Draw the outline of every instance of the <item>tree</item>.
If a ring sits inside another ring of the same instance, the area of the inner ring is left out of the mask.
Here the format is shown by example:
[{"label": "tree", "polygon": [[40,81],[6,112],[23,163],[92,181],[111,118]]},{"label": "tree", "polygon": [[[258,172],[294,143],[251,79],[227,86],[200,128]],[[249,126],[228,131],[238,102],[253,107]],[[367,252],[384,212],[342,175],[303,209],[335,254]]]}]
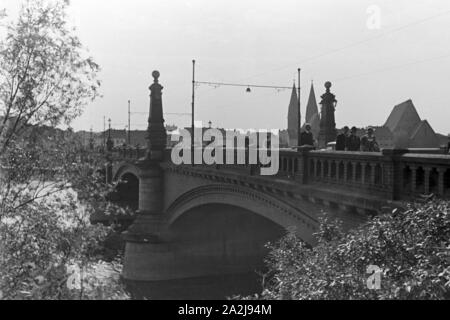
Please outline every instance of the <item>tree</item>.
[{"label": "tree", "polygon": [[[88,152],[77,134],[70,130],[55,129],[59,125],[68,125],[79,114],[88,103],[97,97],[100,83],[97,79],[98,65],[87,55],[80,42],[66,23],[67,1],[26,0],[16,21],[7,25],[5,38],[0,44],[0,253],[0,299],[72,299],[127,298],[116,277],[100,285],[92,267],[101,258],[102,242],[111,231],[110,227],[91,225],[89,219],[94,211],[125,214],[129,212],[107,202],[107,195],[114,189],[114,185],[106,185],[95,172],[105,161],[101,155]],[[68,267],[76,267],[82,275],[78,285],[68,286],[69,281],[74,275],[68,273]]]},{"label": "tree", "polygon": [[97,78],[99,67],[87,54],[80,41],[66,23],[66,9],[69,1],[62,1],[50,2],[42,0],[27,0],[23,6],[17,20],[6,27],[6,37],[0,44],[0,108],[2,112],[0,124],[0,148],[4,152],[11,141],[29,125],[50,125],[55,126],[63,122],[67,124],[80,114],[86,104],[97,97],[100,82]]},{"label": "tree", "polygon": [[[261,298],[266,299],[326,300],[357,299],[450,299],[450,202],[441,200],[434,200],[426,203],[407,204],[405,210],[396,210],[390,214],[383,215],[375,218],[359,228],[347,234],[343,233],[339,223],[328,219],[322,220],[320,231],[317,235],[319,242],[315,248],[309,248],[293,232],[271,247],[271,252],[267,261],[272,277]],[[377,266],[381,272],[381,287],[377,290],[370,289],[367,283],[370,276],[367,272],[370,266]]]}]

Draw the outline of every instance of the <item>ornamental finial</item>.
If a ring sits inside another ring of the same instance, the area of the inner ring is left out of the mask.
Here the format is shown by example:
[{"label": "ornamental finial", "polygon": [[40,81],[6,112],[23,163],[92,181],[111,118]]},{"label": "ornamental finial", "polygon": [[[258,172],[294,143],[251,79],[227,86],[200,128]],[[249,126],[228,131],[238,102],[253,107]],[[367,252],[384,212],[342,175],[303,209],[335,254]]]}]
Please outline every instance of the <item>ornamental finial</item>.
[{"label": "ornamental finial", "polygon": [[160,73],[159,71],[153,71],[152,75],[154,79],[155,82],[157,83],[159,81]]}]

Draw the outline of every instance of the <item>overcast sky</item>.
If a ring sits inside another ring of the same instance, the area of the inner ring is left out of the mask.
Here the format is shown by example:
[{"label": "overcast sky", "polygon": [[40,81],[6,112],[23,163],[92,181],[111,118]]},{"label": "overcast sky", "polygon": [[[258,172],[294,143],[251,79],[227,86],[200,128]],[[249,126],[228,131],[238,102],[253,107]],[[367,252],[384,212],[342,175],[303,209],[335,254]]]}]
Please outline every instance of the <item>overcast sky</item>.
[{"label": "overcast sky", "polygon": [[[351,125],[383,125],[394,105],[412,98],[421,117],[428,120],[435,130],[445,134],[450,132],[450,1],[446,0],[278,0],[215,0],[167,1],[157,0],[71,0],[70,19],[77,27],[79,36],[92,55],[102,67],[103,97],[88,107],[84,115],[73,124],[76,129],[103,129],[103,116],[111,118],[115,128],[124,129],[127,122],[127,100],[131,99],[133,112],[148,112],[151,72],[156,69],[161,72],[160,80],[164,88],[164,111],[171,113],[190,113],[191,93],[191,59],[197,59],[197,77],[199,81],[228,82],[248,84],[292,86],[298,66],[302,68],[302,105],[305,109],[312,79],[318,98],[324,91],[324,82],[330,80],[339,103],[336,116],[338,126]],[[212,121],[214,126],[229,128],[286,128],[288,106],[291,92],[268,89],[254,89],[250,95],[242,88],[215,88],[201,86],[197,91],[197,120]],[[367,8],[374,5],[381,9],[381,25],[379,29],[369,28]],[[132,118],[132,129],[145,129],[147,115],[135,114]],[[166,115],[166,122],[181,125],[189,125],[189,117]],[[0,0],[1,4],[13,13],[19,0]]]}]

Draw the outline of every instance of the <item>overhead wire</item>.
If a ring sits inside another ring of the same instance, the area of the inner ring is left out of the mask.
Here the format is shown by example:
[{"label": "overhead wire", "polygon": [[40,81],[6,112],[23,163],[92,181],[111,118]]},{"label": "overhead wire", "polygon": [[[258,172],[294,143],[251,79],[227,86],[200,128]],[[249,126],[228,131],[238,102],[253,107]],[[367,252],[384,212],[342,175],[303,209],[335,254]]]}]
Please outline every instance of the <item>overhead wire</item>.
[{"label": "overhead wire", "polygon": [[[311,61],[327,56],[361,45],[384,37],[404,30],[405,29],[412,27],[443,16],[450,14],[450,10],[436,14],[432,16],[427,17],[393,29],[375,36],[352,43],[348,45],[330,50],[317,55],[311,56],[300,61],[297,65],[302,65],[307,62]],[[285,65],[269,71],[251,76],[240,80],[241,81],[258,77],[264,75],[282,70],[293,67],[290,63],[289,65]]]}]

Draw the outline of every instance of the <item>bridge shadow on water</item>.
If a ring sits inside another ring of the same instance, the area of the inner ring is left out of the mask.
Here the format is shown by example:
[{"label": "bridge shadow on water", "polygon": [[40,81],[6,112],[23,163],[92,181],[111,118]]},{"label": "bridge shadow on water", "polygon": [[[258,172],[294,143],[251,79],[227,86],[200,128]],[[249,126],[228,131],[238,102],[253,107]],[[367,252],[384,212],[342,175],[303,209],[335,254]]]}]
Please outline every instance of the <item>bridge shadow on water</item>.
[{"label": "bridge shadow on water", "polygon": [[225,300],[237,295],[244,296],[253,295],[257,293],[260,294],[262,290],[261,277],[254,272],[240,274],[215,276],[189,279],[152,282],[136,282],[126,281],[127,290],[131,293],[133,299],[138,300],[146,299],[151,300]]},{"label": "bridge shadow on water", "polygon": [[[135,299],[166,300],[223,300],[236,295],[246,296],[262,293],[262,279],[259,272],[265,269],[264,261],[269,251],[266,245],[280,239],[286,232],[281,226],[255,213],[235,206],[219,204],[208,204],[188,210],[171,225],[166,237],[171,249],[170,255],[174,260],[165,261],[154,270],[153,276],[162,278],[156,282],[128,282],[128,288]],[[153,259],[158,262],[158,254]]]}]

